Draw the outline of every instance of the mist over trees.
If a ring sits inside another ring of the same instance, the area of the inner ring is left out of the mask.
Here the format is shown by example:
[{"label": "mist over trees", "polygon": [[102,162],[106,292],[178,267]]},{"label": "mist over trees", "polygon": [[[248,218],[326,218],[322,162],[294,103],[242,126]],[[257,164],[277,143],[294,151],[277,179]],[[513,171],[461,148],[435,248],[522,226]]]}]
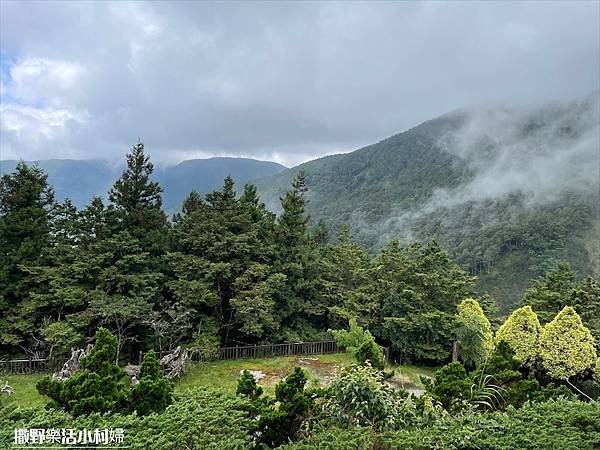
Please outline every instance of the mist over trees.
[{"label": "mist over trees", "polygon": [[[68,200],[55,202],[45,174],[39,168],[20,163],[14,172],[3,176],[0,185],[1,200],[2,284],[0,343],[2,355],[64,356],[71,348],[88,342],[101,325],[117,336],[117,357],[126,360],[138,351],[153,348],[161,351],[183,345],[211,359],[220,346],[324,339],[329,329],[345,329],[352,320],[368,329],[397,359],[438,363],[449,360],[453,341],[473,339],[456,316],[457,306],[473,295],[476,278],[468,274],[434,241],[404,245],[394,240],[374,254],[353,240],[349,229],[343,225],[337,238],[328,239],[319,225],[313,226],[307,213],[308,182],[301,172],[281,199],[282,213],[277,217],[262,204],[253,185],[247,184],[238,196],[233,179],[226,177],[222,189],[203,196],[191,191],[179,213],[169,220],[162,210],[162,187],[152,179],[153,167],[140,141],[127,156],[127,167],[109,192],[107,204],[95,197],[80,211]],[[563,263],[533,284],[523,298],[546,322],[565,306],[574,306],[594,335],[598,335],[598,282],[592,278],[577,282],[569,266]],[[476,364],[487,350],[464,357]]]}]

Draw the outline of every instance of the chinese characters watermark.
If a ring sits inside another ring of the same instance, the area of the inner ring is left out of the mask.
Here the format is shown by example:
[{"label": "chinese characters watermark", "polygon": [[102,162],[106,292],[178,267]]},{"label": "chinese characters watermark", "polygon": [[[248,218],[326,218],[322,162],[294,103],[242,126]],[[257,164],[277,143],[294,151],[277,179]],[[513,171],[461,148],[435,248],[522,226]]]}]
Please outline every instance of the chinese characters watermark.
[{"label": "chinese characters watermark", "polygon": [[51,444],[58,444],[66,446],[78,446],[90,444],[115,447],[119,444],[124,443],[124,428],[104,429],[97,429],[91,430],[85,429],[81,430],[65,428],[51,428],[47,429],[39,428],[33,428],[29,429],[14,429],[14,445],[25,445],[31,448],[36,445]]}]

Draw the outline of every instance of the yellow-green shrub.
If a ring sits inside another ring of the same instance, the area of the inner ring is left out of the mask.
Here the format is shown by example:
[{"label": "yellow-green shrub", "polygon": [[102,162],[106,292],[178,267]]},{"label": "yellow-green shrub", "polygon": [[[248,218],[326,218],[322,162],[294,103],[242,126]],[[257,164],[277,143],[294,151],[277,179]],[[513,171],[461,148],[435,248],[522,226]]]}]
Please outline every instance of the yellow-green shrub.
[{"label": "yellow-green shrub", "polygon": [[515,352],[515,358],[521,362],[530,365],[536,360],[539,354],[539,340],[542,329],[536,313],[532,310],[531,306],[525,306],[514,311],[500,327],[496,333],[496,344],[502,341],[506,341]]},{"label": "yellow-green shrub", "polygon": [[597,363],[597,357],[593,337],[590,332],[582,323],[581,319],[572,307],[566,306],[552,321],[545,325],[540,336],[540,354],[543,366],[552,377],[559,379],[567,379],[589,369],[593,369]]}]

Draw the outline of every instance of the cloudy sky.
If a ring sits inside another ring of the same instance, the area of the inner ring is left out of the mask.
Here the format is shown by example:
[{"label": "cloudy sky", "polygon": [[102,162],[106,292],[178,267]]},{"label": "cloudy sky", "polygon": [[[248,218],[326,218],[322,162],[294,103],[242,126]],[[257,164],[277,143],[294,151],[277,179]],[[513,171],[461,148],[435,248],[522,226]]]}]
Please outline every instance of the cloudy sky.
[{"label": "cloudy sky", "polygon": [[323,155],[348,151],[379,140],[458,107],[492,100],[526,103],[578,98],[600,88],[600,3],[596,1],[576,2],[423,2],[342,3],[294,2],[287,3],[115,2],[14,2],[2,0],[0,4],[0,159],[95,158],[118,160],[140,136],[154,160],[165,163],[215,155],[255,157],[292,165]]}]

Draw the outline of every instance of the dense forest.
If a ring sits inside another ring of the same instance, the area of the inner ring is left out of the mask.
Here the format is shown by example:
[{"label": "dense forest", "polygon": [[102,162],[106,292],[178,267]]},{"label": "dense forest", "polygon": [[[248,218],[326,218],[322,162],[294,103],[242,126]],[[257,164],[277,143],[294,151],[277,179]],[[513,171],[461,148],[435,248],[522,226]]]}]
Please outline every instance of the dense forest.
[{"label": "dense forest", "polygon": [[[374,255],[352,239],[351,232],[345,224],[334,237],[320,224],[312,225],[306,211],[308,186],[301,172],[281,199],[281,213],[278,217],[267,210],[250,183],[237,196],[233,179],[225,178],[223,187],[202,197],[194,191],[189,194],[180,213],[169,219],[162,210],[161,186],[152,179],[153,166],[139,142],[127,156],[127,168],[108,193],[108,204],[95,197],[80,211],[68,200],[56,202],[44,171],[21,162],[14,172],[3,176],[0,186],[1,238],[2,246],[0,348],[3,355],[65,355],[71,347],[84,345],[93,335],[98,324],[106,327],[118,336],[118,353],[124,357],[149,348],[164,350],[183,344],[209,357],[221,346],[323,339],[328,329],[344,327],[351,318],[371,330],[380,341],[390,346],[395,358],[438,363],[448,360],[456,328],[453,317],[458,304],[465,298],[474,296],[475,278],[462,269],[435,240],[405,245],[394,239]],[[578,307],[579,298],[593,298],[597,284],[592,277],[579,282],[567,264],[552,267],[526,293],[523,300],[546,295],[544,291],[560,289],[559,299],[539,305],[538,312],[554,314],[567,305]],[[593,303],[577,310],[595,333],[599,329]],[[482,297],[481,302],[491,315],[497,316],[493,299]],[[551,289],[537,286],[552,278]],[[542,292],[532,296],[532,289]]]},{"label": "dense forest", "polygon": [[492,105],[463,108],[426,122],[409,130],[353,152],[316,159],[255,183],[264,203],[273,211],[281,211],[277,200],[297,173],[304,171],[309,188],[307,209],[315,221],[333,233],[343,224],[350,226],[357,240],[371,250],[378,250],[395,238],[404,243],[435,239],[450,252],[450,256],[468,273],[479,277],[474,290],[480,295],[488,294],[495,298],[501,311],[506,314],[517,305],[531,279],[541,276],[562,260],[568,261],[580,278],[593,274],[600,277],[600,191],[598,142],[600,138],[600,95],[598,91],[580,100],[531,108]]},{"label": "dense forest", "polygon": [[[125,429],[129,448],[171,449],[232,448],[467,448],[595,448],[600,442],[599,376],[600,284],[592,276],[579,280],[567,262],[560,262],[531,282],[513,313],[501,318],[491,297],[475,295],[476,278],[461,268],[435,240],[406,244],[394,239],[373,254],[355,240],[346,224],[332,237],[324,225],[312,222],[307,213],[308,184],[300,171],[282,197],[279,217],[267,209],[250,183],[238,194],[232,178],[227,176],[221,189],[202,196],[194,191],[188,195],[180,212],[169,218],[162,210],[162,188],[152,177],[153,166],[140,141],[127,156],[127,167],[109,191],[107,204],[98,196],[78,210],[69,199],[58,203],[42,169],[22,163],[0,180],[0,351],[3,356],[65,357],[72,348],[91,344],[77,371],[63,380],[48,375],[37,382],[37,390],[52,401],[46,408],[21,408],[0,396],[0,443],[13,442],[13,429],[98,428]],[[236,392],[206,387],[175,393],[173,382],[165,377],[155,351],[170,350],[179,345],[199,353],[204,362],[214,358],[219,346],[313,340],[331,337],[357,361],[344,369],[326,386],[310,386],[306,372],[298,366],[276,385],[274,396],[266,394],[250,372],[241,373]],[[418,363],[438,367],[433,378],[422,378],[426,390],[420,397],[389,385],[390,361]],[[122,366],[143,350],[145,354],[137,380],[132,382]],[[390,348],[390,360],[385,362],[381,344]]]}]

